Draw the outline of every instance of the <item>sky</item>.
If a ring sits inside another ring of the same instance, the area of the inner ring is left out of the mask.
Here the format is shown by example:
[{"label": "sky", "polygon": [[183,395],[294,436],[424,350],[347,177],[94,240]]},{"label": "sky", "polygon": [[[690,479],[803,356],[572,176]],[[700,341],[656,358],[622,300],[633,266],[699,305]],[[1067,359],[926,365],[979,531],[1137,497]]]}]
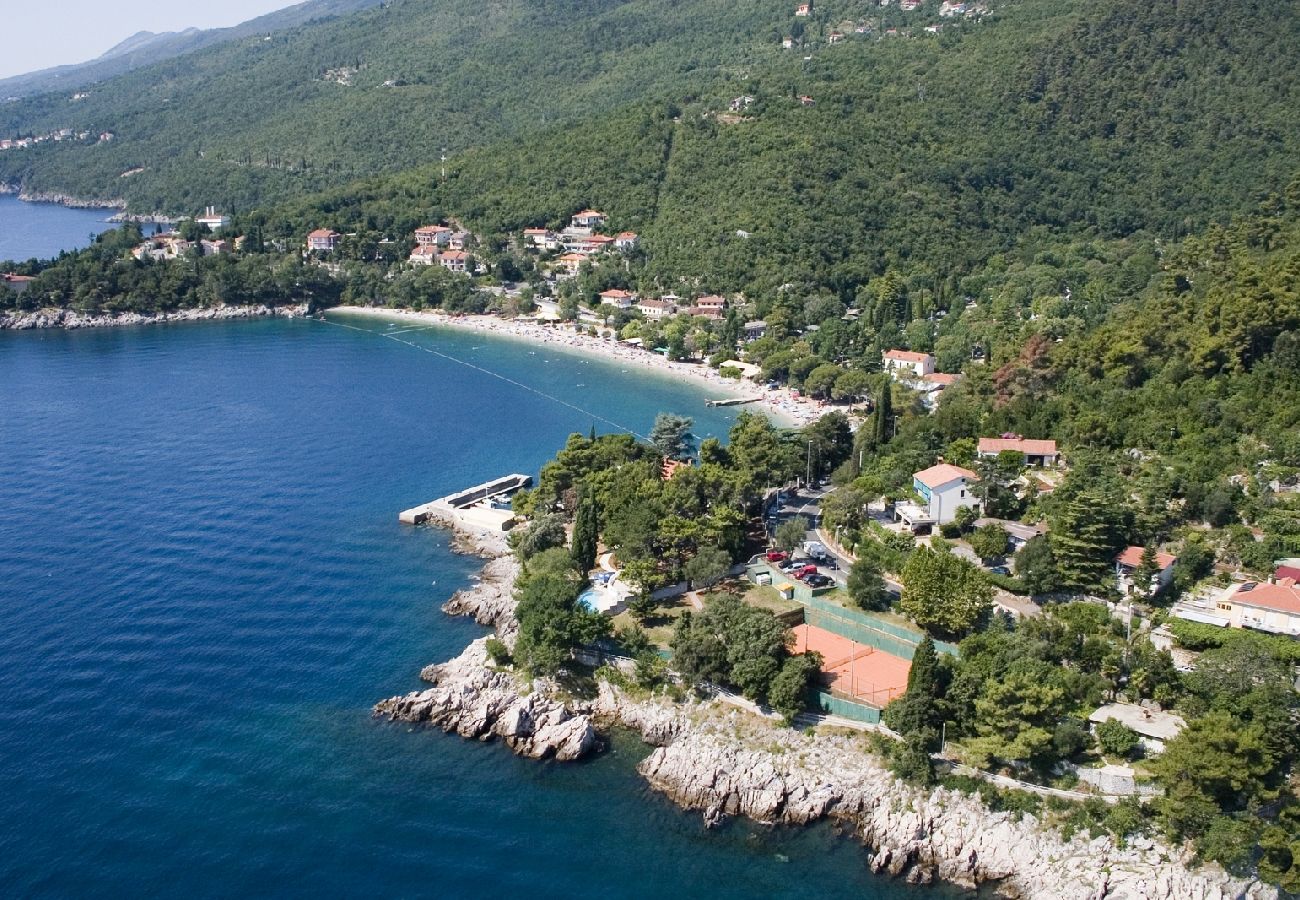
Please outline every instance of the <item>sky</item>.
[{"label": "sky", "polygon": [[271,11],[291,5],[298,0],[222,0],[218,3],[150,3],[137,0],[42,0],[33,2],[3,0],[3,41],[0,45],[0,79],[58,65],[84,62],[100,55],[129,36],[143,30],[155,32],[178,31],[188,27],[208,28],[234,25]]}]

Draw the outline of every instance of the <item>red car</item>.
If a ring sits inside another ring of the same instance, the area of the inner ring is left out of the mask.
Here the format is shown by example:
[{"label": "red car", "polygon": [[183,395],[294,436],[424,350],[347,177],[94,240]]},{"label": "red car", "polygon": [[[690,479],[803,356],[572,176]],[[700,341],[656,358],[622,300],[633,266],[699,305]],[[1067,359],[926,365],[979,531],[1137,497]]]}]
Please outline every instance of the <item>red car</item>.
[{"label": "red car", "polygon": [[817,566],[809,564],[798,568],[792,573],[795,578],[801,579],[808,575],[817,574]]},{"label": "red car", "polygon": [[787,557],[785,552],[777,550],[770,550],[766,552],[766,561],[773,563],[784,561]]}]

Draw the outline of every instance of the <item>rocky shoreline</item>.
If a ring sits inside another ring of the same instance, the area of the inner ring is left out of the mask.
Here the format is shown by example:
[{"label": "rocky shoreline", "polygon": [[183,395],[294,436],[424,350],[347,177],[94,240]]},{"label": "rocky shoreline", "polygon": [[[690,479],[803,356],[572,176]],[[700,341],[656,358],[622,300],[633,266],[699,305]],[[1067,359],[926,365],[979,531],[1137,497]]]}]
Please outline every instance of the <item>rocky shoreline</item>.
[{"label": "rocky shoreline", "polygon": [[[1235,879],[1216,867],[1196,867],[1192,858],[1145,837],[1120,848],[1110,835],[1092,839],[1080,833],[1067,840],[1032,816],[990,811],[978,798],[945,788],[923,789],[899,781],[867,747],[865,736],[823,729],[811,736],[715,703],[636,698],[603,681],[594,700],[561,702],[553,685],[542,680],[528,681],[492,665],[482,637],[448,663],[426,667],[420,675],[434,687],[377,703],[373,714],[393,720],[427,723],[478,741],[499,738],[515,752],[533,758],[577,759],[600,749],[597,727],[631,727],[656,748],[638,767],[650,786],[686,809],[700,811],[710,826],[737,815],[765,823],[799,825],[827,818],[838,822],[866,845],[871,870],[920,884],[942,881],[973,889],[986,884],[1002,896],[1032,900],[1276,900],[1278,891],[1257,881]],[[511,593],[519,569],[499,538],[460,531],[454,547],[489,558],[477,583],[450,598],[442,609],[496,627],[498,638],[512,647],[517,626]]]},{"label": "rocky shoreline", "polygon": [[227,320],[273,317],[305,317],[308,311],[306,303],[292,306],[273,306],[259,305],[206,307],[148,314],[133,313],[89,315],[62,309],[50,309],[27,312],[0,312],[0,330],[27,330],[45,328],[79,329],[181,322]]},{"label": "rocky shoreline", "polygon": [[3,184],[0,188],[0,194],[17,195],[18,199],[25,202],[51,203],[71,208],[123,210],[126,206],[126,201],[122,199],[110,199],[82,198],[55,191],[25,191],[19,185]]}]

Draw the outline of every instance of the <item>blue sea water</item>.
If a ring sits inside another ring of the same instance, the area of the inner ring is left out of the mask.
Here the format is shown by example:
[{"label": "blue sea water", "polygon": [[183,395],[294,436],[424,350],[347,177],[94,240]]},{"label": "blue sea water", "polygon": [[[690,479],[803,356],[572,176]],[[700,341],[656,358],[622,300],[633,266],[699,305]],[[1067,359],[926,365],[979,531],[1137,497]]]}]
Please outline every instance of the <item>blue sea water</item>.
[{"label": "blue sea water", "polygon": [[87,246],[92,242],[92,237],[114,226],[107,220],[113,211],[101,209],[74,209],[55,204],[25,202],[12,195],[0,194],[0,263],[7,261],[21,262],[33,258],[46,258],[57,256],[59,252]]},{"label": "blue sea water", "polygon": [[[647,789],[633,768],[648,750],[627,736],[591,763],[559,764],[519,760],[503,748],[370,718],[375,700],[417,688],[420,666],[448,658],[484,630],[437,608],[479,565],[450,551],[444,532],[399,526],[398,510],[494,475],[536,471],[572,431],[587,432],[594,417],[473,368],[376,335],[392,326],[364,320],[361,331],[302,320],[0,334],[0,890],[5,896],[208,896],[259,895],[493,897],[904,897],[923,892],[869,875],[863,848],[825,828],[774,831],[740,822],[712,832]],[[475,335],[431,329],[402,336],[642,432],[660,409],[694,415],[700,434],[725,433],[735,411],[705,409],[698,389],[622,373],[616,366]]]}]

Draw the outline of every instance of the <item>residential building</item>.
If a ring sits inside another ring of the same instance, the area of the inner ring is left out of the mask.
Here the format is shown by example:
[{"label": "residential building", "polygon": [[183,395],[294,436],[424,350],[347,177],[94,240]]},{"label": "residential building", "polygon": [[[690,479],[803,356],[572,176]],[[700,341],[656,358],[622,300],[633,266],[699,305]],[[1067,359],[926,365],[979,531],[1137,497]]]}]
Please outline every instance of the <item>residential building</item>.
[{"label": "residential building", "polygon": [[782,41],[782,45],[783,49],[792,49],[794,46],[794,39],[790,36],[785,36]]},{"label": "residential building", "polygon": [[203,239],[199,243],[201,250],[203,256],[212,256],[224,254],[230,252],[230,246],[228,242],[224,240],[216,240],[214,241]]},{"label": "residential building", "polygon": [[1216,601],[1217,612],[1225,614],[1231,627],[1247,628],[1300,638],[1300,586],[1295,579],[1287,577],[1268,582],[1247,582],[1230,587]]},{"label": "residential building", "polygon": [[954,520],[959,509],[965,507],[979,509],[980,503],[971,490],[971,486],[980,480],[976,473],[962,467],[941,463],[913,474],[913,488],[921,499],[921,504],[909,503],[895,504],[895,519],[901,521],[914,531],[923,526],[946,524]]},{"label": "residential building", "polygon": [[983,458],[993,458],[1006,451],[1020,452],[1024,456],[1026,465],[1042,467],[1055,467],[1059,460],[1056,440],[1048,440],[1026,439],[1014,434],[1005,434],[996,438],[979,438],[977,450],[978,455]]},{"label": "residential building", "polygon": [[[1118,588],[1121,594],[1127,595],[1133,593],[1138,587],[1134,582],[1134,574],[1141,565],[1145,551],[1143,547],[1129,546],[1116,557],[1115,562]],[[1172,583],[1176,557],[1168,553],[1156,552],[1155,556],[1156,574],[1152,576],[1148,589],[1153,592],[1162,591]]]},{"label": "residential building", "polygon": [[446,269],[452,272],[462,273],[466,272],[466,268],[468,256],[466,252],[458,250],[447,250],[438,256],[438,263]]},{"label": "residential building", "polygon": [[706,295],[697,299],[689,311],[690,315],[715,320],[724,319],[727,302],[723,297],[716,295]]},{"label": "residential building", "polygon": [[576,228],[594,229],[599,227],[605,223],[608,217],[604,214],[596,210],[588,209],[574,215],[572,218],[572,225]]},{"label": "residential building", "polygon": [[812,2],[808,3],[804,3],[797,6],[795,12],[795,16],[800,17],[806,17],[811,15],[812,9]]},{"label": "residential building", "polygon": [[342,234],[329,229],[317,229],[308,234],[307,247],[309,251],[329,252],[336,250]]},{"label": "residential building", "polygon": [[831,31],[827,38],[828,44],[836,44],[840,42],[844,39],[844,34],[838,31]]},{"label": "residential building", "polygon": [[559,244],[555,233],[545,228],[528,228],[523,231],[525,246],[535,249],[554,249]]},{"label": "residential building", "polygon": [[418,244],[412,251],[409,257],[409,262],[414,265],[422,265],[427,266],[432,265],[438,262],[439,250],[435,244]]},{"label": "residential building", "polygon": [[750,342],[758,340],[765,336],[767,326],[765,321],[761,320],[756,320],[745,323],[743,331],[743,338],[745,342]]},{"label": "residential building", "polygon": [[414,233],[417,244],[422,245],[449,246],[452,235],[450,227],[439,225],[430,225],[417,228]]},{"label": "residential building", "polygon": [[194,244],[184,240],[174,233],[155,235],[133,249],[132,256],[137,260],[144,260],[163,261],[174,260],[183,256],[190,251]]},{"label": "residential building", "polygon": [[1291,564],[1290,562],[1285,562],[1277,566],[1273,577],[1275,581],[1286,578],[1290,578],[1300,582],[1300,565]]},{"label": "residential building", "polygon": [[667,300],[648,298],[640,300],[637,304],[637,308],[647,319],[658,320],[673,315],[675,311],[674,305]]},{"label": "residential building", "polygon": [[921,378],[934,373],[935,361],[931,354],[895,349],[882,352],[882,365],[886,372],[896,376],[901,374],[905,377]]},{"label": "residential building", "polygon": [[34,276],[19,275],[12,273],[0,274],[0,283],[7,289],[17,294],[23,293],[30,285],[35,280]]},{"label": "residential building", "polygon": [[805,107],[811,107],[815,105],[815,99],[808,95],[801,95],[799,98],[801,105]]},{"label": "residential building", "polygon": [[222,214],[217,213],[214,206],[207,206],[203,215],[196,218],[196,223],[205,226],[210,231],[215,231],[219,229],[227,227],[230,223],[229,217]]},{"label": "residential building", "polygon": [[745,110],[754,102],[755,98],[747,95],[736,97],[730,101],[729,107],[732,112],[739,112]]},{"label": "residential building", "polygon": [[628,309],[637,304],[639,299],[637,295],[631,292],[620,289],[610,289],[599,293],[600,302],[621,309]]},{"label": "residential building", "polygon": [[639,243],[639,237],[637,233],[626,231],[616,235],[614,239],[614,248],[621,251],[627,251],[635,249]]},{"label": "residential building", "polygon": [[582,264],[586,258],[583,254],[570,252],[563,255],[556,260],[555,271],[558,277],[572,277],[577,275]]},{"label": "residential building", "polygon": [[450,233],[448,240],[448,245],[451,250],[466,250],[471,236],[468,232],[462,231]]}]

